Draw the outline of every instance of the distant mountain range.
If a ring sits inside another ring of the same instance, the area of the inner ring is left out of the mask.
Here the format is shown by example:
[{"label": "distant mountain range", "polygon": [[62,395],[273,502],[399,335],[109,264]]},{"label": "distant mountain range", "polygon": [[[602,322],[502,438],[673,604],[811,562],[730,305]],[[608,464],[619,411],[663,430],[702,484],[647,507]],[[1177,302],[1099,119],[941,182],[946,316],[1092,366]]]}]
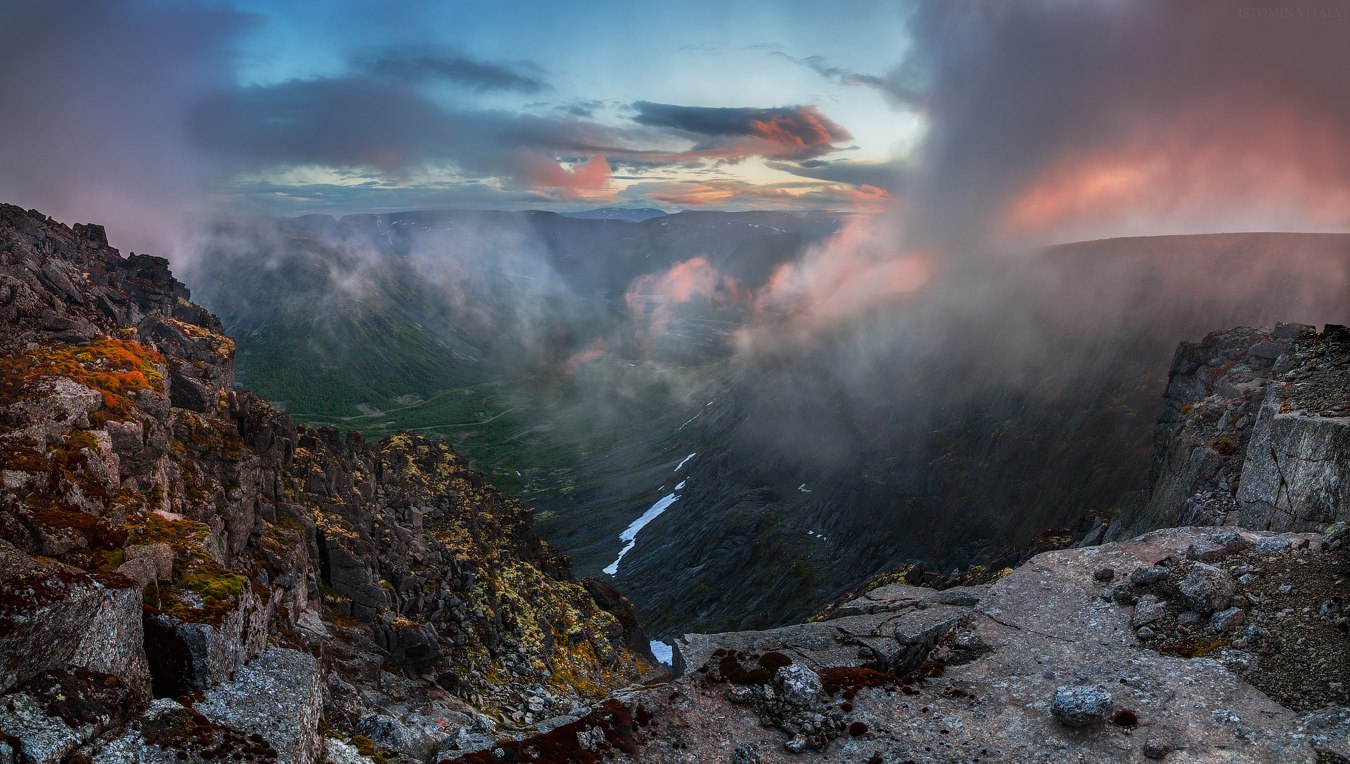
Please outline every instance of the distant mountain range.
[{"label": "distant mountain range", "polygon": [[592,219],[623,220],[631,222],[638,222],[664,216],[669,214],[663,210],[652,208],[598,208],[592,210],[573,212],[562,212],[562,216],[580,219]]}]

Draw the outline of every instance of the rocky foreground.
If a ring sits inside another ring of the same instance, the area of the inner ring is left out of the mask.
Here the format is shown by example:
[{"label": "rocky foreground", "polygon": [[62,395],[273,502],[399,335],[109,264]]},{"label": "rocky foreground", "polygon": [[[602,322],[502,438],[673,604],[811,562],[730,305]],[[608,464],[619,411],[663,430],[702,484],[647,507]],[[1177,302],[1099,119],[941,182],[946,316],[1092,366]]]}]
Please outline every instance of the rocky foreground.
[{"label": "rocky foreground", "polygon": [[116,253],[97,226],[66,227],[35,212],[0,207],[0,762],[734,762],[1350,762],[1350,639],[1347,635],[1350,555],[1350,331],[1294,326],[1217,333],[1178,351],[1160,424],[1151,495],[1073,548],[1036,554],[1010,570],[977,570],[933,588],[911,567],[828,608],[810,623],[763,631],[684,636],[676,645],[676,677],[654,673],[631,606],[609,584],[573,578],[568,561],[534,535],[526,509],[500,495],[445,444],[403,434],[375,444],[330,429],[306,430],[232,382],[233,344],[158,258]]}]

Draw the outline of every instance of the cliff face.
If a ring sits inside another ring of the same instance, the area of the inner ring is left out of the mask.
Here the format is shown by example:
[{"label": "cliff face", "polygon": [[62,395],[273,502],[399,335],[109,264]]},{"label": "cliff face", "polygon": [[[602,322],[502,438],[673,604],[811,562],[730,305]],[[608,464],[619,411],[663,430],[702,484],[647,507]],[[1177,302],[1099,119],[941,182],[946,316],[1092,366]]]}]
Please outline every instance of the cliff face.
[{"label": "cliff face", "polygon": [[253,760],[316,761],[327,747],[337,757],[350,748],[420,758],[494,724],[529,725],[599,698],[643,673],[645,644],[628,603],[606,583],[575,579],[569,561],[535,536],[527,510],[498,493],[445,444],[404,434],[374,444],[332,429],[306,430],[233,382],[233,343],[156,256],[119,256],[97,226],[66,227],[36,213],[2,205],[0,216],[0,682],[0,761],[56,761],[78,750],[98,761],[208,759],[237,752]]},{"label": "cliff face", "polygon": [[1211,333],[1199,343],[1181,343],[1174,358],[1164,399],[1164,411],[1157,426],[1148,500],[1118,517],[1106,532],[1106,539],[1121,538],[1147,530],[1169,526],[1234,524],[1265,530],[1311,530],[1350,517],[1350,494],[1343,487],[1350,478],[1350,330],[1329,324],[1321,334],[1309,326],[1282,324],[1270,332],[1244,328]]}]

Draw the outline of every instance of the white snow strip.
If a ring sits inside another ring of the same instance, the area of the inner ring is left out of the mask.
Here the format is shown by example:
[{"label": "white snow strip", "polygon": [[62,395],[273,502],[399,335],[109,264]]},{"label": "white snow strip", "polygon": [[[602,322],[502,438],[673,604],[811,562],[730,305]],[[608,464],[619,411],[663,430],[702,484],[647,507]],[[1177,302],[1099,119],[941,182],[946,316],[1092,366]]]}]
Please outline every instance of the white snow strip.
[{"label": "white snow strip", "polygon": [[700,411],[690,418],[677,428],[677,432],[683,430],[687,425],[691,423],[703,413],[701,409]]},{"label": "white snow strip", "polygon": [[[623,558],[634,546],[636,537],[643,527],[656,518],[678,499],[677,495],[673,492],[661,498],[622,532],[619,537],[624,544],[615,561],[603,569],[606,574],[617,577],[619,563]],[[682,481],[677,485],[675,490],[681,490],[686,482]]]},{"label": "white snow strip", "polygon": [[806,487],[806,483],[802,483],[798,488],[799,491],[805,493],[811,493],[812,491]]},{"label": "white snow strip", "polygon": [[670,644],[657,640],[650,640],[650,649],[660,663],[667,665],[672,665],[673,657],[673,648]]},{"label": "white snow strip", "polygon": [[694,452],[685,457],[677,466],[673,471],[677,472],[692,458],[697,455],[697,452]]}]

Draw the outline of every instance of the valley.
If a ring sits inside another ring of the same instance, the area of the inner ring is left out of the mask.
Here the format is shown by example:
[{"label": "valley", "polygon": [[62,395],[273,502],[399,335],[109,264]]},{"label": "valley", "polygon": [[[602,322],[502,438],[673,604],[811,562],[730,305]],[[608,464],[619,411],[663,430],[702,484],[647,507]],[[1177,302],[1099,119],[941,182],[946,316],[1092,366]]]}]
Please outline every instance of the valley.
[{"label": "valley", "polygon": [[[403,429],[450,440],[495,482],[531,506],[542,535],[571,555],[580,574],[609,574],[632,596],[651,635],[666,638],[691,630],[762,628],[803,618],[823,603],[903,560],[940,572],[1016,555],[1040,536],[1079,537],[1141,502],[1160,390],[1175,341],[1219,324],[1269,324],[1287,317],[1334,319],[1350,272],[1350,236],[1243,234],[1108,240],[1067,245],[1005,259],[987,257],[961,262],[917,294],[797,346],[746,353],[736,343],[762,320],[753,297],[781,269],[828,245],[841,220],[824,214],[684,213],[631,222],[529,213],[455,212],[255,222],[217,231],[209,255],[188,270],[200,297],[238,338],[239,378],[304,422],[351,428],[377,438]],[[865,373],[850,354],[861,346],[869,356]],[[690,261],[708,266],[690,276]],[[1201,275],[1223,269],[1223,281]]]}]

